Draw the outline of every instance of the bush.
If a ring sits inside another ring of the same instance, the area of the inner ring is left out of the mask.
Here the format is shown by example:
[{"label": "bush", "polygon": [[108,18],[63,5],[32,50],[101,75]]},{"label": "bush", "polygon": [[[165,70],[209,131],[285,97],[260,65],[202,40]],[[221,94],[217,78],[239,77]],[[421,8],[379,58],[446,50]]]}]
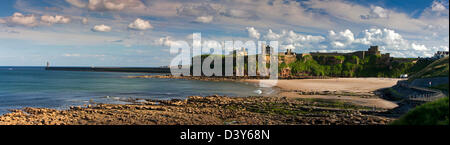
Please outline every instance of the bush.
[{"label": "bush", "polygon": [[436,101],[427,103],[419,106],[413,109],[403,116],[397,120],[392,123],[392,125],[449,125],[449,99],[450,98],[446,97]]},{"label": "bush", "polygon": [[[354,55],[349,56],[318,56],[314,57],[310,56],[306,56],[300,59],[293,63],[288,64],[292,71],[292,75],[303,74],[315,76],[322,76],[345,77],[398,77],[402,74],[409,74],[410,69],[416,65],[411,62],[399,63],[393,63],[391,68],[382,63],[377,63],[381,58],[380,56],[376,55],[367,56],[365,59],[359,59],[359,57]],[[322,61],[326,60],[325,57],[331,57],[342,62],[341,64],[328,64]],[[284,68],[286,64],[280,64],[279,67]]]}]

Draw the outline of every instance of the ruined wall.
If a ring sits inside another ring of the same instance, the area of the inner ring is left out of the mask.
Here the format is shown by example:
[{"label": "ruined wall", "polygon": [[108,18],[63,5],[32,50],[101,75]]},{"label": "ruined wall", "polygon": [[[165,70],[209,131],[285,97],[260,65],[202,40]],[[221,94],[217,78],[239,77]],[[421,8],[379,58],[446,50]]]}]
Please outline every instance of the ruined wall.
[{"label": "ruined wall", "polygon": [[356,55],[357,56],[361,59],[364,59],[365,57],[365,51],[355,51],[357,52],[353,52],[352,55]]},{"label": "ruined wall", "polygon": [[295,62],[297,59],[296,55],[285,55],[282,61],[287,64],[289,64]]}]

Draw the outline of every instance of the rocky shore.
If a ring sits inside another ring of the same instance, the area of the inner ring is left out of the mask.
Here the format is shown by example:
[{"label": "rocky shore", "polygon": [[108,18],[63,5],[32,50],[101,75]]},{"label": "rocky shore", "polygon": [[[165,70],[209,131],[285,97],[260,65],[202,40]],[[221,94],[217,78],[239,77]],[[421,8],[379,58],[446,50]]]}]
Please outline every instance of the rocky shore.
[{"label": "rocky shore", "polygon": [[60,110],[41,108],[26,108],[18,110],[14,110],[10,113],[0,116],[0,125],[385,125],[394,119],[373,115],[385,111],[342,103],[317,101],[317,100],[287,98],[285,97],[237,97],[215,96],[203,97],[193,96],[183,100],[130,100],[132,104],[123,105],[111,104],[97,104],[84,106],[72,107],[67,110]]},{"label": "rocky shore", "polygon": [[234,81],[236,80],[243,79],[245,78],[235,77],[211,77],[193,76],[182,76],[164,75],[143,75],[141,76],[127,76],[127,78],[152,78],[169,79],[177,79],[194,80],[211,81]]}]

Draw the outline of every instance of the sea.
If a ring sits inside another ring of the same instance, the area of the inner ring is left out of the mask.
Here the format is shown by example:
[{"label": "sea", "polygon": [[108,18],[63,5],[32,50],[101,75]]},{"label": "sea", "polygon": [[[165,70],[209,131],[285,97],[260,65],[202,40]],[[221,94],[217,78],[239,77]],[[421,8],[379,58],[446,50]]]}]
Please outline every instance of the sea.
[{"label": "sea", "polygon": [[0,114],[8,113],[10,109],[20,109],[26,107],[41,107],[57,109],[67,109],[71,106],[79,106],[97,103],[122,104],[128,104],[127,100],[131,98],[140,99],[159,99],[163,100],[172,99],[184,99],[190,96],[199,96],[222,95],[242,97],[247,96],[261,96],[272,95],[276,93],[276,89],[258,86],[258,84],[239,82],[221,82],[190,80],[149,78],[129,78],[126,76],[153,75],[160,75],[158,74],[128,73],[108,72],[90,72],[68,71],[48,71],[43,67],[0,67]]}]

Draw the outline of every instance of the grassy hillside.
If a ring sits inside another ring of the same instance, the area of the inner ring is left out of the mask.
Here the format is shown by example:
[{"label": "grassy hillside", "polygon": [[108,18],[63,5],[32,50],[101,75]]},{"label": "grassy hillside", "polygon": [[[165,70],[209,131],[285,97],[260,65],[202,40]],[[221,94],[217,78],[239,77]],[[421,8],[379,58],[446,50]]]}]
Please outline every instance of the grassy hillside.
[{"label": "grassy hillside", "polygon": [[397,120],[392,123],[392,125],[449,125],[449,97],[446,97],[436,101],[423,104],[413,109],[403,116]]},{"label": "grassy hillside", "polygon": [[413,80],[419,78],[427,78],[438,77],[449,76],[449,57],[446,57],[435,61],[428,65],[424,68],[417,72],[412,75],[409,80]]},{"label": "grassy hillside", "polygon": [[[305,56],[292,63],[288,64],[283,63],[279,64],[279,73],[283,68],[290,67],[291,69],[291,75],[296,76],[321,76],[344,77],[385,77],[396,78],[403,74],[413,74],[413,78],[420,78],[442,76],[448,76],[448,57],[434,62],[428,61],[420,61],[417,63],[412,63],[413,58],[409,59],[400,58],[408,61],[394,61],[389,64],[385,64],[380,55],[371,55],[361,59],[356,56]],[[214,57],[218,57],[222,60],[222,64],[225,64],[225,55],[211,55]],[[203,60],[210,55],[202,55],[200,60]],[[247,57],[245,57],[245,67],[247,64]],[[224,70],[225,65],[222,65]],[[247,71],[246,66],[244,70]],[[214,66],[212,63],[211,68]]]},{"label": "grassy hillside", "polygon": [[305,56],[304,58],[300,59],[293,63],[286,65],[280,65],[280,69],[281,68],[288,66],[291,68],[291,72],[293,76],[300,75],[325,76],[346,77],[398,77],[402,74],[410,72],[410,69],[416,65],[411,62],[392,62],[391,66],[382,63],[380,56],[376,55],[372,55],[362,59],[356,56],[327,56],[335,58],[327,58],[335,61],[330,62],[343,62],[331,64],[325,62],[328,62],[322,60],[326,57],[319,57],[313,58],[310,56]]}]

